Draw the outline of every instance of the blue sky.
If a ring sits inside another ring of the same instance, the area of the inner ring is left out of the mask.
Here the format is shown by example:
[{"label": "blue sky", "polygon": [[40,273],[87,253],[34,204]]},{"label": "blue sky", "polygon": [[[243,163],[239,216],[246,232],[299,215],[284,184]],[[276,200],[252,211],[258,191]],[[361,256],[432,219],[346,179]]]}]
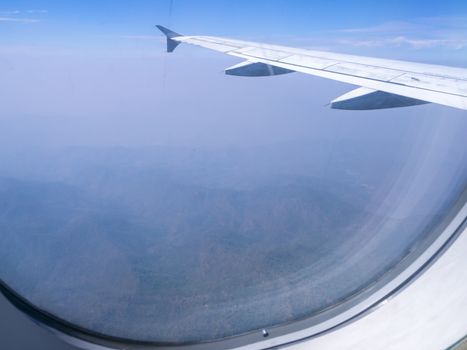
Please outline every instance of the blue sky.
[{"label": "blue sky", "polygon": [[[342,128],[343,114],[323,107],[332,99],[352,89],[349,85],[299,74],[271,78],[247,79],[224,76],[223,69],[239,62],[235,58],[195,47],[181,45],[174,54],[165,54],[165,40],[153,25],[158,24],[168,25],[181,33],[225,36],[309,48],[467,67],[467,2],[463,0],[443,1],[303,1],[267,0],[235,1],[201,1],[173,0],[173,9],[170,14],[170,1],[89,1],[15,1],[3,0],[0,5],[0,92],[3,101],[0,116],[0,147],[53,144],[131,145],[223,143],[227,144],[281,142],[285,140],[314,137],[324,122],[332,130],[337,124]],[[358,127],[374,123],[394,123],[394,115],[431,114],[449,109],[430,105],[402,110],[347,114],[344,123]]]},{"label": "blue sky", "polygon": [[5,0],[0,4],[0,46],[23,46],[61,49],[94,50],[130,50],[134,47],[130,40],[139,41],[154,39],[157,35],[152,26],[157,23],[171,26],[184,33],[220,35],[288,43],[297,46],[307,46],[353,52],[375,50],[385,54],[384,48],[402,47],[402,49],[452,51],[455,56],[467,47],[467,2],[461,0],[439,1],[341,1],[305,1],[263,0],[243,1],[209,0],[201,1],[173,0],[170,14],[171,1],[107,1],[13,1]]}]

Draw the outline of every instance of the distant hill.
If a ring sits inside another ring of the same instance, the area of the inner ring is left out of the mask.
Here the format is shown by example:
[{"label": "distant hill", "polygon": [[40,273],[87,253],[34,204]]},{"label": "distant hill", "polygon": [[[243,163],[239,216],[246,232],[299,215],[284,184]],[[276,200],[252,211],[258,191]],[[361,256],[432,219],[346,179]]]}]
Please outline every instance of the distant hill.
[{"label": "distant hill", "polygon": [[[207,152],[187,149],[154,149],[132,150],[118,148],[106,150],[78,149],[11,159],[17,166],[4,166],[0,180],[0,278],[38,306],[76,324],[108,334],[140,339],[165,341],[214,339],[305,317],[339,302],[371,283],[409,252],[406,248],[422,233],[419,218],[395,219],[385,217],[370,205],[381,190],[378,185],[391,173],[374,175],[358,156],[331,159],[325,164],[290,158],[269,150]],[[390,225],[391,230],[377,231]]]}]

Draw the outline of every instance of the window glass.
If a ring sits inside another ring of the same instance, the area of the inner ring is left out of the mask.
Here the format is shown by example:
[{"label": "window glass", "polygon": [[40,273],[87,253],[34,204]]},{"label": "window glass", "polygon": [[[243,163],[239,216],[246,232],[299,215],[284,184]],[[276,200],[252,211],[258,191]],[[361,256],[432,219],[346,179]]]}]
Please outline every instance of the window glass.
[{"label": "window glass", "polygon": [[[322,48],[360,54],[461,66],[458,54],[466,51],[457,37],[448,42],[437,42],[436,27],[455,32],[455,24],[428,22],[428,18],[439,10],[434,4],[414,20],[409,4],[400,6],[399,21],[413,25],[390,27],[393,17],[367,18],[363,16],[340,23],[320,21],[301,34],[311,18],[312,5],[278,2],[267,6],[258,20],[264,27],[245,24],[258,15],[256,3],[241,11],[231,2],[204,2],[200,9],[180,0],[168,13],[168,2],[103,3],[85,2],[71,4],[55,3],[36,11],[25,2],[0,25],[8,29],[0,34],[0,94],[3,100],[0,115],[0,280],[37,308],[81,328],[107,336],[141,341],[179,343],[218,340],[312,317],[348,301],[419,255],[438,235],[467,183],[467,112],[432,104],[414,107],[363,112],[332,110],[323,105],[348,91],[352,86],[296,73],[283,76],[253,79],[224,76],[218,72],[239,62],[236,58],[183,46],[168,57],[164,39],[152,27],[155,18],[180,25],[180,30],[302,47]],[[428,27],[432,30],[431,37],[410,39],[395,35],[407,30],[411,36]],[[280,36],[290,30],[278,25],[284,8],[291,11],[282,21],[297,22],[290,27],[291,38]],[[385,4],[368,7],[370,13],[384,13]],[[318,13],[328,13],[327,5],[315,5]],[[306,41],[303,37],[317,38],[321,30],[326,38]],[[455,3],[445,17],[457,15]],[[190,14],[199,15],[198,22],[188,20]],[[370,28],[387,28],[383,34]],[[376,44],[361,43],[365,37]]]}]

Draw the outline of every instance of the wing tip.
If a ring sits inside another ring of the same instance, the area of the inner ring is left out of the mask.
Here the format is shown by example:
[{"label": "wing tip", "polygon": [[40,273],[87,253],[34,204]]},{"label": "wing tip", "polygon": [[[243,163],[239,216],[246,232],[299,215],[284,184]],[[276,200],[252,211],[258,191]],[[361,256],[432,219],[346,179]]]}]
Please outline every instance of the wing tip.
[{"label": "wing tip", "polygon": [[180,43],[180,42],[173,40],[173,38],[179,37],[183,36],[182,35],[167,28],[161,25],[156,25],[157,28],[166,36],[167,40],[167,52],[171,53],[175,50]]},{"label": "wing tip", "polygon": [[182,36],[182,35],[167,28],[161,25],[158,25],[157,23],[156,27],[168,38],[171,39],[175,37],[179,37]]}]

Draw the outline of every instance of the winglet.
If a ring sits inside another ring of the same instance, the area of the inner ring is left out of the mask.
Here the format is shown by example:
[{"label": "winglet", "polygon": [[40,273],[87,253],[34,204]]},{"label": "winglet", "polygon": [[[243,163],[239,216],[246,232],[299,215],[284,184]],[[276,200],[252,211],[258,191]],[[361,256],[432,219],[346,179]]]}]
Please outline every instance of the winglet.
[{"label": "winglet", "polygon": [[173,52],[180,43],[180,42],[173,40],[173,38],[179,37],[183,36],[182,35],[172,31],[171,30],[160,25],[156,25],[156,26],[167,38],[167,52]]}]

